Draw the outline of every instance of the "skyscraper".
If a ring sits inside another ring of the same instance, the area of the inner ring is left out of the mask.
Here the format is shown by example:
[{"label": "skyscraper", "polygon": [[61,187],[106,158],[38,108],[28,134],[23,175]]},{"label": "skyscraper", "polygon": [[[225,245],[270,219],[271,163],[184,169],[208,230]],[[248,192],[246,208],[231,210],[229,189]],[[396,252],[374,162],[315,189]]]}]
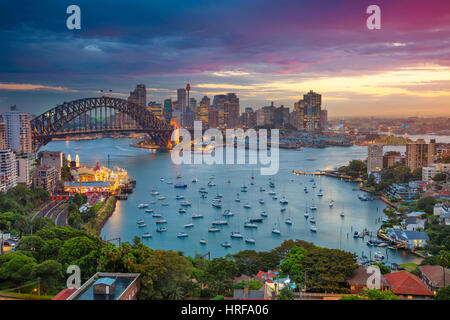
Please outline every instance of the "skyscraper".
[{"label": "skyscraper", "polygon": [[377,144],[369,144],[368,147],[367,168],[367,173],[370,174],[370,173],[382,170],[383,166],[383,145]]},{"label": "skyscraper", "polygon": [[134,91],[130,92],[130,95],[128,99],[129,102],[135,103],[145,108],[147,104],[146,101],[146,88],[145,84],[138,84],[135,89]]},{"label": "skyscraper", "polygon": [[2,149],[0,152],[0,191],[5,192],[17,185],[17,163],[15,154],[9,149]]},{"label": "skyscraper", "polygon": [[182,88],[181,88],[177,90],[177,97],[178,101],[177,110],[182,112],[183,114],[186,110],[187,102],[187,93],[186,89]]},{"label": "skyscraper", "polygon": [[2,116],[6,124],[6,134],[7,148],[11,149],[13,152],[20,153],[32,153],[32,141],[31,126],[30,122],[32,117],[27,113],[23,112],[17,110],[16,106],[12,106],[9,112],[4,112]]},{"label": "skyscraper", "polygon": [[322,130],[326,130],[328,127],[328,115],[327,110],[323,109],[322,111],[321,109],[320,124]]},{"label": "skyscraper", "polygon": [[6,149],[7,147],[7,132],[6,123],[2,121],[4,120],[0,114],[0,150],[2,149]]},{"label": "skyscraper", "polygon": [[152,112],[157,118],[161,118],[163,115],[163,107],[161,103],[158,103],[154,101],[152,101],[148,103],[148,110]]},{"label": "skyscraper", "polygon": [[163,110],[163,114],[165,119],[167,123],[170,123],[172,116],[172,100],[170,99],[165,99],[164,101]]},{"label": "skyscraper", "polygon": [[202,122],[204,126],[208,127],[209,123],[209,111],[211,99],[206,96],[204,96],[201,101],[200,104],[200,119]]},{"label": "skyscraper", "polygon": [[416,142],[407,144],[406,147],[406,163],[408,167],[412,170],[414,170],[420,167],[426,167],[434,163],[435,147],[435,139],[431,139],[429,145],[422,139],[418,139]]},{"label": "skyscraper", "polygon": [[305,127],[308,131],[313,131],[320,130],[321,103],[321,95],[316,93],[311,90],[310,92],[303,96],[303,100],[305,101],[306,105],[306,111],[305,116],[306,120]]},{"label": "skyscraper", "polygon": [[240,111],[239,100],[235,93],[229,93],[225,95],[221,94],[214,97],[213,104],[218,113],[218,123],[219,127],[226,127],[230,128],[238,126],[239,122]]}]

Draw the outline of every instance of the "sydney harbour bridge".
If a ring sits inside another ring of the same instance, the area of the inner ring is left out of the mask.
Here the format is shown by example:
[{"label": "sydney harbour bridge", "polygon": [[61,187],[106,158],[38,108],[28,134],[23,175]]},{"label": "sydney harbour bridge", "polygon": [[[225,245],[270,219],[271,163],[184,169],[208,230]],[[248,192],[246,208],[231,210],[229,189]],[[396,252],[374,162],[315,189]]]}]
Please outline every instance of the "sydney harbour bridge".
[{"label": "sydney harbour bridge", "polygon": [[103,97],[85,98],[63,103],[49,110],[31,120],[31,125],[33,144],[33,148],[35,152],[55,138],[68,138],[78,136],[83,136],[89,134],[114,133],[148,133],[151,142],[159,146],[159,150],[166,151],[168,147],[173,129],[173,127],[164,120],[157,118],[153,113],[142,106],[123,99],[104,96]]}]

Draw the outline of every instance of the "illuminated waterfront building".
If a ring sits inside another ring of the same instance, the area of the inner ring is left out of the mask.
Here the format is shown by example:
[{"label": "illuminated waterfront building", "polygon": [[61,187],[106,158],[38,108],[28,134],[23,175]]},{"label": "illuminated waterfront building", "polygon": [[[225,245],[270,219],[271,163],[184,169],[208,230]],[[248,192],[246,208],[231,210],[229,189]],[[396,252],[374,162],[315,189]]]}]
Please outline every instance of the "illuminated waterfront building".
[{"label": "illuminated waterfront building", "polygon": [[209,123],[209,111],[211,100],[206,96],[204,96],[201,101],[200,104],[200,113],[199,111],[200,116],[199,120],[201,120],[204,126],[208,127]]},{"label": "illuminated waterfront building", "polygon": [[31,122],[31,117],[28,113],[22,112],[17,110],[16,106],[12,106],[10,111],[6,112],[2,114],[3,119],[6,124],[6,134],[7,148],[11,149],[13,152],[20,153],[33,153],[32,146]]},{"label": "illuminated waterfront building", "polygon": [[434,163],[435,145],[435,140],[431,139],[428,145],[423,139],[419,139],[415,142],[406,144],[406,162],[408,167],[412,170],[414,170],[420,167],[426,167]]},{"label": "illuminated waterfront building", "polygon": [[373,172],[380,171],[381,171],[383,167],[383,145],[377,144],[369,144],[368,146],[367,167],[367,173],[369,174]]},{"label": "illuminated waterfront building", "polygon": [[146,101],[146,88],[145,84],[138,84],[135,89],[134,91],[130,92],[130,95],[128,99],[129,102],[135,103],[145,108],[147,104]]}]

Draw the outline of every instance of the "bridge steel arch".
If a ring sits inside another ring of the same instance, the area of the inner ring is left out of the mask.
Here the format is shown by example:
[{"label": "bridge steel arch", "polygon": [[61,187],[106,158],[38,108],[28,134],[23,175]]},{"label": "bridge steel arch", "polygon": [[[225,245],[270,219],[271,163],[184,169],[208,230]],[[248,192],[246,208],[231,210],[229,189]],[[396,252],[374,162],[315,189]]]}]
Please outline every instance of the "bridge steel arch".
[{"label": "bridge steel arch", "polygon": [[[137,104],[123,99],[105,96],[80,99],[69,102],[65,102],[47,111],[31,120],[31,126],[34,152],[36,152],[43,146],[48,143],[54,138],[61,138],[69,136],[81,135],[89,133],[118,132],[139,132],[148,133],[153,142],[157,144],[162,151],[166,151],[169,143],[173,128],[163,120],[157,118],[152,112]],[[116,111],[127,115],[134,120],[136,127],[132,128],[104,128],[103,126],[82,130],[74,130],[71,126],[72,121],[100,108],[114,109]]]}]

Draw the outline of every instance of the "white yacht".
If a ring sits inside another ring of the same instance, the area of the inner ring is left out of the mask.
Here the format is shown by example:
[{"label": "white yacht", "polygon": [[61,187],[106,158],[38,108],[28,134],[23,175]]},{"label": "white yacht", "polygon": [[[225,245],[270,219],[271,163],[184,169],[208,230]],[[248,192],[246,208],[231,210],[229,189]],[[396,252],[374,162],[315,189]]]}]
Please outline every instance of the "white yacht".
[{"label": "white yacht", "polygon": [[148,204],[140,203],[142,204],[140,204],[136,207],[141,208],[146,208],[150,205]]},{"label": "white yacht", "polygon": [[185,224],[184,227],[185,228],[190,228],[194,227],[194,224],[192,223],[187,223],[189,224]]},{"label": "white yacht", "polygon": [[152,195],[159,195],[159,192],[155,190],[153,190],[149,193]]},{"label": "white yacht", "polygon": [[201,214],[193,213],[191,217],[192,217],[192,219],[204,218],[203,217],[203,215]]},{"label": "white yacht", "polygon": [[243,238],[243,235],[241,233],[237,232],[231,232],[230,235],[231,238]]},{"label": "white yacht", "polygon": [[248,243],[255,244],[255,240],[251,238],[245,238],[245,242]]},{"label": "white yacht", "polygon": [[310,225],[310,230],[313,232],[317,232],[317,227],[314,225]]},{"label": "white yacht", "polygon": [[280,198],[280,203],[284,205],[288,204],[288,201],[284,195],[281,200]]},{"label": "white yacht", "polygon": [[275,234],[280,235],[281,233],[281,231],[275,227],[273,228],[272,229],[272,233]]},{"label": "white yacht", "polygon": [[292,221],[291,218],[286,218],[285,221],[286,224],[291,225],[292,225]]}]

